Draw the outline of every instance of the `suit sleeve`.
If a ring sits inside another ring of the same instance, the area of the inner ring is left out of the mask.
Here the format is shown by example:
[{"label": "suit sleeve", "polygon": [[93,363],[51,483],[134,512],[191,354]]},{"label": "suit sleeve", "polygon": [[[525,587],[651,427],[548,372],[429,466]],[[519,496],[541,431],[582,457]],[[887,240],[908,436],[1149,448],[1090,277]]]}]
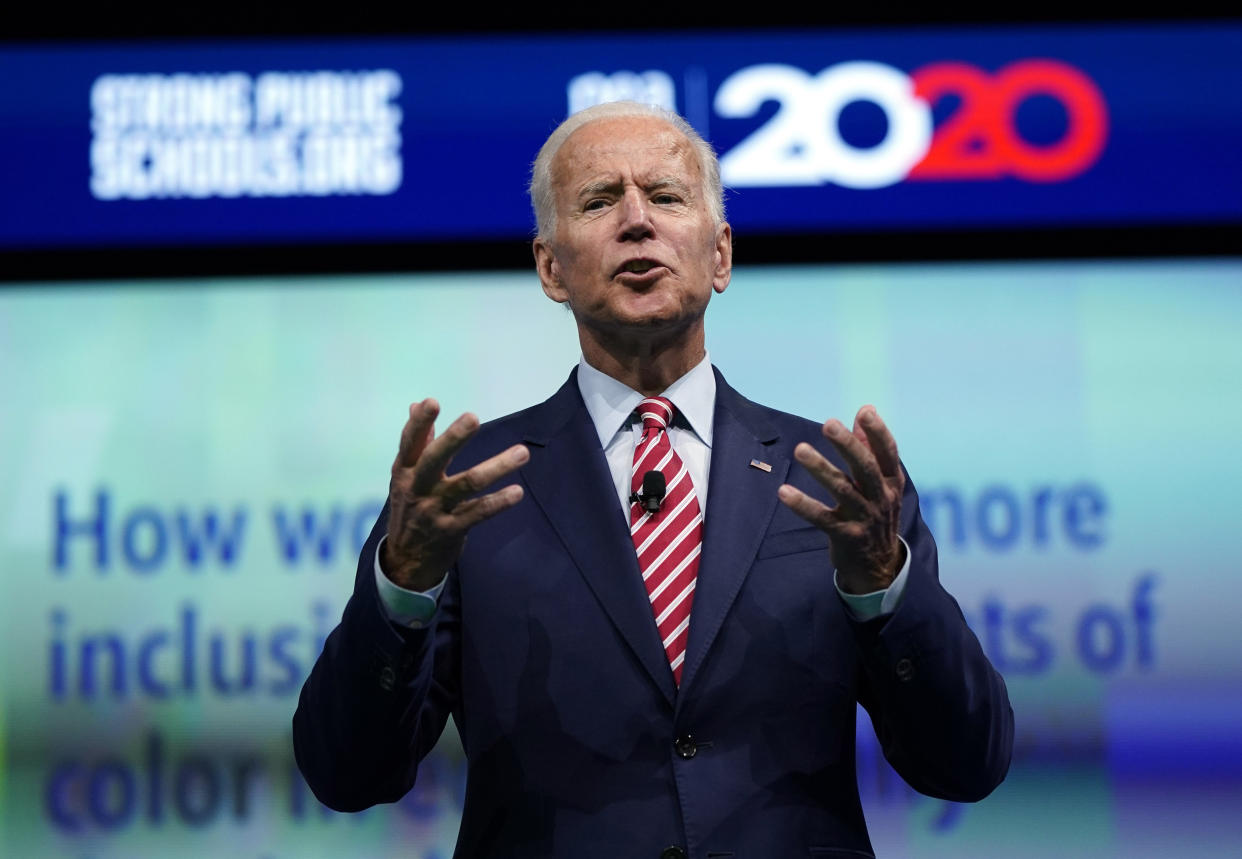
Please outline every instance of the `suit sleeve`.
[{"label": "suit sleeve", "polygon": [[859,698],[871,718],[887,760],[910,785],[924,794],[960,802],[978,801],[988,795],[1005,778],[1012,754],[1014,719],[1004,680],[991,664],[953,597],[940,584],[935,543],[919,512],[917,494],[908,476],[902,510],[902,534],[911,552],[909,576],[902,600],[894,614],[854,624],[863,666]]},{"label": "suit sleeve", "polygon": [[337,628],[330,634],[304,686],[293,719],[294,750],[299,769],[319,801],[338,811],[353,811],[400,799],[414,783],[419,762],[436,743],[456,699],[456,670],[459,621],[454,576],[450,575],[434,618],[424,629],[408,629],[391,623],[384,612],[375,584],[373,562],[380,538],[386,533],[389,510],[387,504],[362,550],[353,593]]}]

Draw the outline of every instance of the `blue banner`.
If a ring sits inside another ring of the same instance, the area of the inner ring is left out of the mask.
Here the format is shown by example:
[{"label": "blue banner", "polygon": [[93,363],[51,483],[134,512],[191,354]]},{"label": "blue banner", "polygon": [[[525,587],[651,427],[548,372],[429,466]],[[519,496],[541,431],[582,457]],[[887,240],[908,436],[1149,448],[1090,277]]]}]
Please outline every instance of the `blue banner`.
[{"label": "blue banner", "polygon": [[599,101],[632,98],[670,106],[686,116],[720,152],[730,220],[742,235],[815,232],[1238,223],[1242,217],[1242,96],[1236,86],[1242,24],[1049,26],[800,33],[424,38],[21,46],[0,52],[0,162],[5,166],[6,204],[0,212],[0,247],[12,250],[304,242],[497,240],[530,236],[534,226],[524,191],[530,162],[545,136],[568,113]]}]

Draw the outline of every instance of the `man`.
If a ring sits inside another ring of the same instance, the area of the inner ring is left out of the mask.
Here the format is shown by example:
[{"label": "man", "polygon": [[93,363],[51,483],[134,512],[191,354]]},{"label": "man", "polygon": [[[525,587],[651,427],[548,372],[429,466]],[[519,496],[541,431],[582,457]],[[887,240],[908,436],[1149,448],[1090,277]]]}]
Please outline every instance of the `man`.
[{"label": "man", "polygon": [[889,761],[919,791],[959,801],[980,800],[1003,779],[1011,754],[1013,721],[1005,687],[938,579],[936,551],[888,430],[873,408],[860,409],[851,431],[834,419],[821,426],[744,400],[707,362],[703,316],[712,292],[723,293],[731,276],[731,230],[724,220],[717,165],[709,148],[680,117],[633,103],[592,107],[566,120],[540,151],[531,188],[539,228],[533,251],[545,295],[571,308],[584,358],[562,389],[541,405],[484,425],[466,414],[435,436],[436,401],[412,404],[392,472],[389,503],[362,552],[354,594],[303,690],[293,729],[298,762],[317,797],[345,811],[400,799],[452,714],[469,761],[458,857],[758,857],[871,855],[854,772],[855,702],[868,708]]}]

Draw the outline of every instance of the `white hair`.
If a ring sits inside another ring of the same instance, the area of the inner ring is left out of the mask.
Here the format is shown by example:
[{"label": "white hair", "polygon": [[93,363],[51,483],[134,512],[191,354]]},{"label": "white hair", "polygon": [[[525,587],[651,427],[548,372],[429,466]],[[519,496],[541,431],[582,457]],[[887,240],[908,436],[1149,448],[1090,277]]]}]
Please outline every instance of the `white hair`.
[{"label": "white hair", "polygon": [[662,107],[631,101],[621,101],[593,105],[569,116],[553,131],[542,146],[533,164],[529,192],[536,219],[537,235],[549,238],[555,230],[556,218],[555,193],[552,180],[552,164],[560,148],[575,131],[592,122],[606,119],[634,117],[654,118],[667,123],[688,139],[697,158],[703,183],[703,192],[715,224],[723,223],[725,217],[723,195],[718,160],[713,149],[683,117]]}]

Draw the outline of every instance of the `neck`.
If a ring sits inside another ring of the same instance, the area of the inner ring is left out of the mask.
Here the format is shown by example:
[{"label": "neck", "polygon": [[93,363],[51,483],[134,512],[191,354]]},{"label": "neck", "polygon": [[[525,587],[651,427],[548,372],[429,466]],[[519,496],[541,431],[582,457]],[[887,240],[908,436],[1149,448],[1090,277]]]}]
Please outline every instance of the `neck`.
[{"label": "neck", "polygon": [[580,342],[584,357],[591,366],[648,397],[660,395],[672,384],[696,366],[705,356],[703,331],[701,325],[696,331],[668,340],[620,341],[580,329]]}]

